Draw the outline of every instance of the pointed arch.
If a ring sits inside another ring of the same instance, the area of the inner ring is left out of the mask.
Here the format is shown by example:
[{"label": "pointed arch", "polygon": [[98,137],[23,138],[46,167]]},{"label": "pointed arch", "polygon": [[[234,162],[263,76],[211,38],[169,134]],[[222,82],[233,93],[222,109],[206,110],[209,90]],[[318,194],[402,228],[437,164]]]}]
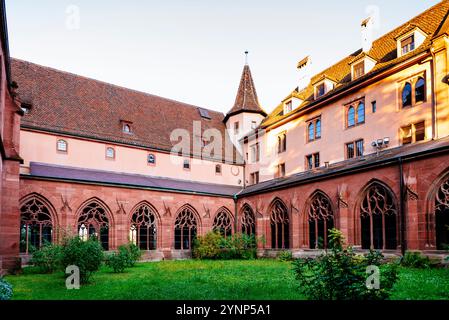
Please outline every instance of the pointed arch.
[{"label": "pointed arch", "polygon": [[289,213],[287,207],[283,201],[279,198],[275,198],[270,205],[269,210],[270,215],[271,237],[271,247],[274,249],[288,249],[290,246],[290,224]]},{"label": "pointed arch", "polygon": [[193,242],[198,234],[199,222],[200,224],[199,216],[196,210],[190,205],[186,204],[181,207],[177,212],[176,217],[174,228],[174,245],[175,249],[182,250],[191,250]]},{"label": "pointed arch", "polygon": [[129,217],[130,224],[129,235],[130,242],[135,244],[142,250],[156,250],[158,246],[158,230],[161,230],[160,225],[161,221],[159,213],[155,207],[147,201],[144,200],[137,204],[131,211]]},{"label": "pointed arch", "polygon": [[233,234],[234,219],[232,214],[230,210],[225,207],[221,207],[217,212],[214,219],[213,226],[213,230],[220,233],[221,234],[225,237],[229,236]]},{"label": "pointed arch", "polygon": [[28,254],[33,249],[38,249],[48,243],[52,243],[56,241],[56,235],[55,228],[57,224],[56,211],[51,203],[44,197],[37,193],[33,193],[23,197],[20,201],[20,252]]},{"label": "pointed arch", "polygon": [[250,236],[252,235],[256,235],[256,215],[255,217],[254,211],[248,203],[245,203],[242,208],[240,212],[240,217],[241,231],[242,233]]},{"label": "pointed arch", "polygon": [[112,233],[113,217],[109,208],[103,201],[96,197],[93,197],[81,204],[77,212],[77,219],[76,225],[78,234],[82,240],[86,240],[93,237],[100,241],[104,250],[109,250],[111,246]]},{"label": "pointed arch", "polygon": [[358,214],[358,221],[360,221],[360,233],[362,249],[396,250],[399,243],[399,208],[397,199],[394,193],[390,187],[381,181],[375,179],[371,181],[362,189],[356,209]]},{"label": "pointed arch", "polygon": [[330,229],[334,228],[336,224],[334,211],[334,207],[330,198],[326,193],[320,190],[315,190],[306,202],[306,214],[304,215],[306,220],[306,226],[308,227],[309,243],[309,247],[312,249],[326,249],[329,242],[328,234]]}]

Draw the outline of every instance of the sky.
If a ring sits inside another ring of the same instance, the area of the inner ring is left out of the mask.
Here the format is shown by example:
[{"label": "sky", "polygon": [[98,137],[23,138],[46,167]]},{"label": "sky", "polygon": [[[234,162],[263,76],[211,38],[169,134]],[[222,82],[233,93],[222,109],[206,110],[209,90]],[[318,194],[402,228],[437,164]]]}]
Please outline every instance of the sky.
[{"label": "sky", "polygon": [[312,72],[318,72],[338,61],[361,47],[360,22],[373,13],[377,18],[374,39],[400,25],[440,1],[437,0],[347,0],[343,1],[327,0],[316,1],[290,0],[220,0],[167,0],[161,1],[145,0],[6,0],[11,56],[36,63],[122,86],[226,113],[233,106],[245,59],[244,51],[249,51],[248,59],[261,105],[268,112],[275,108],[300,82],[296,63],[310,54],[313,62]]}]

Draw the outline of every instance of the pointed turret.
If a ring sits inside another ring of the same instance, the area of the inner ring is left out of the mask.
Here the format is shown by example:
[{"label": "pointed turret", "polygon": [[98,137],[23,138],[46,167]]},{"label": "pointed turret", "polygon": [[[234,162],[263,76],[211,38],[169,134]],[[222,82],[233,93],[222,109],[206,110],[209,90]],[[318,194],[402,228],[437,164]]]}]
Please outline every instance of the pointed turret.
[{"label": "pointed turret", "polygon": [[[225,124],[228,119],[232,116],[245,112],[250,113],[256,113],[261,115],[264,117],[267,115],[260,105],[258,99],[257,94],[251,72],[250,68],[247,61],[246,62],[242,74],[239,87],[234,105],[231,109],[227,114],[224,120]],[[246,56],[249,52],[245,52]]]}]

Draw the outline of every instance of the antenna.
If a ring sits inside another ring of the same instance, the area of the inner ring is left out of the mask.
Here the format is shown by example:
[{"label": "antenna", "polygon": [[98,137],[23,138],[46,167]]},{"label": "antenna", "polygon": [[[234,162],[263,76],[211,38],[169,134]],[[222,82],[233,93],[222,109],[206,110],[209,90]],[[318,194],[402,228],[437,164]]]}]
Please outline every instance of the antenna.
[{"label": "antenna", "polygon": [[247,51],[245,51],[245,65],[248,65],[248,56],[249,52]]}]

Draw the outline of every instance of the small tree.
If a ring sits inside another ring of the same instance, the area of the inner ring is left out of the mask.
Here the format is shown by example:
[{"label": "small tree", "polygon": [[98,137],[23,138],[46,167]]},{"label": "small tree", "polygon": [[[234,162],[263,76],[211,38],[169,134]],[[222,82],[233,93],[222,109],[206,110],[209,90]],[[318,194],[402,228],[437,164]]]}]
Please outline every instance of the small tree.
[{"label": "small tree", "polygon": [[[329,251],[325,252],[315,259],[299,259],[294,262],[294,270],[296,274],[296,278],[300,284],[300,291],[310,299],[317,300],[382,300],[388,298],[394,285],[398,278],[396,265],[392,264],[381,265],[382,255],[379,253],[372,252],[366,257],[356,255],[353,251],[351,247],[344,248],[344,238],[340,231],[334,229],[329,231]],[[368,288],[367,283],[367,269],[370,266],[380,267],[380,271],[379,288]]]}]

